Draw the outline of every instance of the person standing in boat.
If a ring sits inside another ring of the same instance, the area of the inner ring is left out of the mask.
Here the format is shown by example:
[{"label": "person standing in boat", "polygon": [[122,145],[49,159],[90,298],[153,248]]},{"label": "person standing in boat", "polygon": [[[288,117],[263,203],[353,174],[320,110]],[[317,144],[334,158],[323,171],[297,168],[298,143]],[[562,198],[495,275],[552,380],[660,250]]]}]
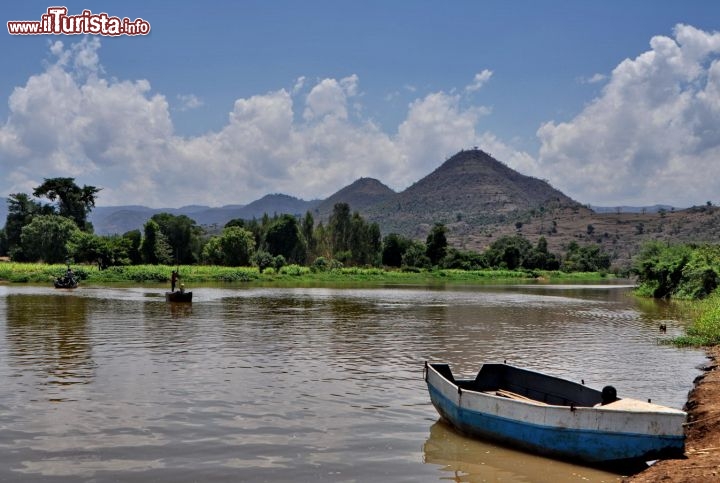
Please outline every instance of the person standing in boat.
[{"label": "person standing in boat", "polygon": [[65,277],[66,281],[70,283],[74,280],[74,273],[71,268],[69,264],[68,263]]},{"label": "person standing in boat", "polygon": [[176,287],[177,281],[180,277],[178,272],[175,270],[172,271],[171,280],[171,291],[174,292]]}]

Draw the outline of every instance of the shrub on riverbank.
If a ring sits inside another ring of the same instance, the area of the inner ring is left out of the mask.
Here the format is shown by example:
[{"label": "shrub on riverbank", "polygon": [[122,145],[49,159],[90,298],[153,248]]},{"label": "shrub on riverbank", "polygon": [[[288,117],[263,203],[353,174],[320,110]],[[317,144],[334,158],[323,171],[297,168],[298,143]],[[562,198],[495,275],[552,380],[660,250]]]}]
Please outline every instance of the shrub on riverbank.
[{"label": "shrub on riverbank", "polygon": [[720,285],[720,245],[668,244],[657,242],[650,242],[645,245],[634,261],[632,271],[638,277],[639,285],[637,294],[643,296],[650,296],[656,298],[667,298],[700,299],[709,295]]},{"label": "shrub on riverbank", "polygon": [[720,344],[720,293],[716,291],[710,296],[702,300],[695,303],[694,310],[694,321],[687,329],[685,335],[674,339],[673,343],[679,346],[712,346]]},{"label": "shrub on riverbank", "polygon": [[683,336],[673,339],[674,344],[680,346],[708,346],[720,344],[720,294],[717,289],[720,284],[720,245],[670,244],[652,242],[645,245],[634,261],[633,270],[638,277],[639,284],[636,295],[658,298],[671,298],[692,300],[692,317],[694,321]]}]

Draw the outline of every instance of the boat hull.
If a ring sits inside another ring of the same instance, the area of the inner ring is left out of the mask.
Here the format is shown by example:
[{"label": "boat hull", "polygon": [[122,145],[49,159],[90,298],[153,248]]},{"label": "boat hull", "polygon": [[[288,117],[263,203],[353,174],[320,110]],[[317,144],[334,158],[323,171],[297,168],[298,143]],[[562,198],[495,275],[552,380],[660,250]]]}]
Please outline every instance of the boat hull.
[{"label": "boat hull", "polygon": [[[607,407],[588,407],[562,406],[520,401],[472,390],[465,390],[441,374],[431,363],[427,369],[426,378],[431,400],[441,417],[462,432],[474,436],[493,440],[539,454],[588,463],[618,463],[636,460],[650,460],[682,456],[684,449],[683,424],[686,414],[679,410],[641,403],[643,410],[611,409]],[[627,407],[629,399],[617,407]]]},{"label": "boat hull", "polygon": [[78,282],[74,280],[70,280],[58,279],[54,281],[54,287],[58,289],[73,289],[78,287]]},{"label": "boat hull", "polygon": [[167,302],[188,303],[192,303],[192,292],[184,292],[177,291],[173,292],[165,292],[165,298]]}]

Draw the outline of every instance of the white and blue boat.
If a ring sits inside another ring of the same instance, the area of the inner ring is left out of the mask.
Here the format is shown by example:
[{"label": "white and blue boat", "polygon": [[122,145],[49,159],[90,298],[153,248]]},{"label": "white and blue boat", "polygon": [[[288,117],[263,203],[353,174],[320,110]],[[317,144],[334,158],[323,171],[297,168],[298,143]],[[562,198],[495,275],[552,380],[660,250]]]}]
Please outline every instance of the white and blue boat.
[{"label": "white and blue boat", "polygon": [[682,457],[684,452],[684,424],[687,414],[680,410],[638,400],[617,397],[614,387],[608,385],[601,391],[570,381],[505,364],[484,364],[474,379],[456,380],[448,364],[425,362],[425,377],[431,400],[441,417],[461,432],[468,435],[492,440],[521,449],[548,456],[593,464],[622,464],[630,462]]}]

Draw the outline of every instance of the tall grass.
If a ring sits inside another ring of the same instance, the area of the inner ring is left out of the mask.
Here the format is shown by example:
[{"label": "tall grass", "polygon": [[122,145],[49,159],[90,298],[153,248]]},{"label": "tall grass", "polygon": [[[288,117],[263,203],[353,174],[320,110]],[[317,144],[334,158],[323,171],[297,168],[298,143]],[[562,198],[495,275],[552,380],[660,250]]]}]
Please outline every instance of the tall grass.
[{"label": "tall grass", "polygon": [[49,283],[58,277],[62,276],[65,272],[67,267],[64,265],[55,264],[29,263],[4,262],[0,264],[0,280],[16,283]]},{"label": "tall grass", "polygon": [[[177,267],[162,265],[138,265],[132,266],[111,267],[102,271],[96,271],[88,278],[88,282],[169,282],[171,273]],[[216,282],[246,282],[258,279],[260,275],[256,267],[232,267],[197,265],[192,266],[183,266],[179,268],[180,282],[185,283]]]},{"label": "tall grass", "polygon": [[[72,269],[80,280],[89,283],[131,282],[140,283],[160,283],[169,282],[171,273],[177,267],[164,265],[143,265],[110,267],[104,270],[99,270],[95,265],[73,265]],[[261,278],[257,268],[251,267],[191,266],[181,266],[179,270],[182,283],[251,281]],[[50,282],[65,273],[66,266],[57,264],[53,265],[37,263],[19,263],[9,262],[0,264],[0,280],[17,283],[41,283]]]},{"label": "tall grass", "polygon": [[681,346],[712,346],[720,344],[720,292],[716,291],[713,294],[702,300],[692,303],[692,312],[694,321],[687,329],[685,335],[676,338],[671,341],[676,345]]},{"label": "tall grass", "polygon": [[[255,267],[233,267],[198,265],[180,266],[180,282],[187,284],[196,284],[206,282],[267,282],[280,281],[309,283],[316,282],[341,283],[350,282],[406,283],[485,282],[522,279],[529,280],[540,278],[555,280],[595,280],[601,278],[601,274],[566,274],[562,272],[537,272],[502,270],[462,270],[452,269],[430,270],[410,270],[352,267],[318,270],[303,266],[291,264],[282,267],[278,270],[267,269],[262,273]],[[177,267],[166,265],[143,265],[111,267],[101,271],[95,265],[72,265],[73,270],[83,283],[169,283],[171,272]],[[37,263],[20,263],[9,262],[0,264],[0,281],[19,283],[47,283],[64,274],[67,266],[58,264],[52,265]]]}]

